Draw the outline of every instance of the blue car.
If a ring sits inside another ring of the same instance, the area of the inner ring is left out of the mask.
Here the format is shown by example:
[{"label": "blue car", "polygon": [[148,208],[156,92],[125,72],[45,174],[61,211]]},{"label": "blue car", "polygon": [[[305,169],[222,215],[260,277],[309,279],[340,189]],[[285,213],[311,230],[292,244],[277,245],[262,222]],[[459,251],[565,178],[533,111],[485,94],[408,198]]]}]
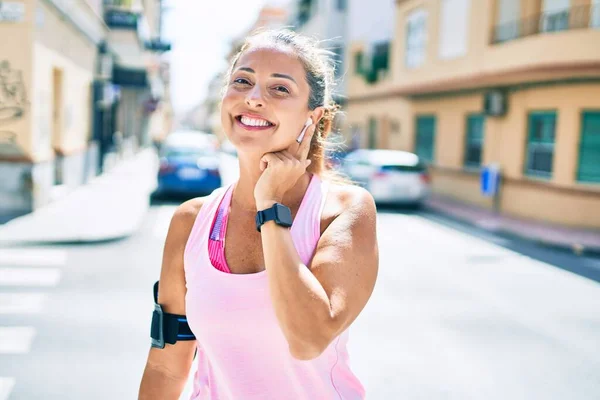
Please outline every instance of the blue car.
[{"label": "blue car", "polygon": [[192,196],[209,194],[222,185],[221,175],[219,165],[219,155],[212,135],[194,132],[182,132],[169,135],[163,144],[160,153],[160,164],[158,174],[158,182],[157,195],[173,195]]}]

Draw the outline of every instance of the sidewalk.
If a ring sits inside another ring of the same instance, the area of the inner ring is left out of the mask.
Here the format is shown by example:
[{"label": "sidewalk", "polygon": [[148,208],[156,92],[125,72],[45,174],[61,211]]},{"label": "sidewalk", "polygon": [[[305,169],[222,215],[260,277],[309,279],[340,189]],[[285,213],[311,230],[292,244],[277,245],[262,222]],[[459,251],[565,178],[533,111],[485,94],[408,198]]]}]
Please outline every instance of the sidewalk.
[{"label": "sidewalk", "polygon": [[436,195],[432,195],[426,202],[426,207],[430,210],[473,225],[486,230],[516,236],[526,240],[533,241],[544,245],[572,251],[578,254],[600,254],[600,230],[591,230],[568,228],[540,222],[524,220],[509,216],[496,214],[489,210],[466,204]]},{"label": "sidewalk", "polygon": [[153,149],[145,149],[130,158],[120,162],[107,172],[59,199],[31,213],[8,222],[4,225],[0,225],[0,245],[7,245],[15,243],[32,242],[40,243],[89,242],[103,241],[127,237],[136,231],[150,206],[150,195],[156,186],[157,156]]}]

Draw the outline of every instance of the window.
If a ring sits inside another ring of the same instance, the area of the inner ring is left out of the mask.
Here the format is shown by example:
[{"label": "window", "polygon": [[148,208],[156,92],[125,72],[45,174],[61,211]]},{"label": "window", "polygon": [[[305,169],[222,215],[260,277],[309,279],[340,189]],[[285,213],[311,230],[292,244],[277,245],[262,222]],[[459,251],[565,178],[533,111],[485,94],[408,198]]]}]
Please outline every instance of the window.
[{"label": "window", "polygon": [[416,135],[415,152],[423,161],[430,162],[434,161],[435,133],[436,120],[434,116],[419,116],[416,120]]},{"label": "window", "polygon": [[585,112],[582,114],[580,147],[579,154],[579,162],[577,180],[584,182],[593,182],[600,183],[600,110],[592,112]]},{"label": "window", "polygon": [[541,29],[544,32],[551,32],[565,30],[569,28],[569,12],[570,0],[543,0],[543,14],[541,24],[542,24]]},{"label": "window", "polygon": [[355,53],[354,58],[354,68],[355,74],[360,75],[362,75],[364,71],[363,64],[363,59],[364,55],[362,51],[359,51]]},{"label": "window", "polygon": [[600,29],[600,0],[592,0],[590,18],[590,27]]},{"label": "window", "polygon": [[481,164],[483,144],[484,142],[484,116],[479,114],[474,115],[467,116],[466,129],[467,127],[466,136],[466,144],[464,162],[464,166],[479,167]]},{"label": "window", "polygon": [[379,73],[388,71],[389,61],[389,42],[381,42],[373,45],[370,49],[372,53],[370,63],[370,68],[366,70],[364,74],[365,78],[368,83],[374,83],[378,81],[383,76]]},{"label": "window", "polygon": [[416,68],[423,64],[425,60],[427,36],[426,26],[427,16],[427,12],[423,10],[415,10],[408,16],[406,30],[406,42],[405,65],[409,68]]},{"label": "window", "polygon": [[451,59],[467,54],[467,45],[469,21],[470,0],[443,0],[441,6],[440,46],[439,51],[439,57],[442,59]]},{"label": "window", "polygon": [[373,45],[373,53],[372,68],[377,71],[382,70],[387,71],[389,66],[389,54],[390,42],[381,42]]},{"label": "window", "polygon": [[497,0],[497,8],[496,13],[497,17],[496,26],[494,33],[495,42],[502,42],[514,39],[519,36],[519,27],[521,8],[521,0]]},{"label": "window", "polygon": [[376,118],[372,117],[369,120],[368,144],[368,148],[371,149],[376,149],[377,147],[377,122]]},{"label": "window", "polygon": [[555,112],[534,112],[529,115],[528,128],[528,135],[527,156],[525,172],[528,175],[544,177],[550,177],[552,172],[555,136],[556,116]]}]

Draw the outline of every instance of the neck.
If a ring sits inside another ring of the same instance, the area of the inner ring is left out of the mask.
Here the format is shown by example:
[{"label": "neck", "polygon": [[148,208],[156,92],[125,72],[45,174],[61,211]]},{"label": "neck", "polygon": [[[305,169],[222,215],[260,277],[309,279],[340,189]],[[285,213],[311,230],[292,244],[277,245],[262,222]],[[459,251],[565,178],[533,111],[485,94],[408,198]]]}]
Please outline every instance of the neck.
[{"label": "neck", "polygon": [[[233,202],[244,210],[256,212],[256,203],[254,197],[254,189],[258,180],[263,172],[260,169],[260,157],[245,157],[240,154],[239,163],[239,178],[232,195]],[[285,195],[283,200],[283,204],[293,209],[300,204],[310,182],[311,174],[307,172],[299,178],[297,182]]]}]

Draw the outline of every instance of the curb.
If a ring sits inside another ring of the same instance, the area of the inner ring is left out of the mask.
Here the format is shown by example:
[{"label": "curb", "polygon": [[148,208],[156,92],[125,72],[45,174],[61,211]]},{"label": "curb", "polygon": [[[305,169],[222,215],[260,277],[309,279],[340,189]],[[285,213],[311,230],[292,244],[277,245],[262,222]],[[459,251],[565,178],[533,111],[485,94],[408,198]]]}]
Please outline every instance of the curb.
[{"label": "curb", "polygon": [[600,247],[588,246],[576,243],[559,243],[542,239],[538,237],[524,234],[518,231],[507,229],[501,226],[496,228],[479,223],[472,220],[448,213],[427,203],[423,207],[428,211],[450,219],[460,223],[463,223],[490,233],[499,234],[509,238],[514,238],[530,242],[545,247],[565,252],[573,253],[578,256],[589,256],[600,257]]},{"label": "curb", "polygon": [[[128,219],[127,223],[116,226],[113,224],[108,224],[108,229],[98,230],[90,229],[88,230],[84,228],[94,228],[91,224],[86,225],[83,229],[71,232],[63,236],[60,235],[42,236],[30,232],[32,229],[24,229],[19,223],[12,225],[8,225],[0,230],[0,247],[7,247],[13,245],[36,244],[75,244],[96,243],[111,242],[125,239],[136,233],[140,228],[147,213],[150,208],[150,191],[145,190],[143,194],[140,192],[138,200],[141,200],[136,207],[128,207],[131,211],[132,217]],[[32,216],[30,220],[19,222],[25,226],[37,224]]]},{"label": "curb", "polygon": [[[131,173],[137,173],[136,164],[141,166],[137,170],[145,170],[153,162],[153,154],[147,150],[143,150],[135,156],[86,184],[76,188],[60,200],[48,204],[33,212],[14,219],[0,227],[0,247],[29,244],[76,244],[109,242],[124,239],[134,234],[139,230],[150,207],[150,195],[156,189],[156,184],[150,173],[134,184],[126,187],[130,190],[121,191],[123,181],[131,178]],[[69,219],[69,210],[75,206],[87,207],[91,210],[86,214],[73,214],[74,219]],[[109,195],[98,197],[99,190]],[[106,221],[109,223],[98,223],[98,221]]]}]

